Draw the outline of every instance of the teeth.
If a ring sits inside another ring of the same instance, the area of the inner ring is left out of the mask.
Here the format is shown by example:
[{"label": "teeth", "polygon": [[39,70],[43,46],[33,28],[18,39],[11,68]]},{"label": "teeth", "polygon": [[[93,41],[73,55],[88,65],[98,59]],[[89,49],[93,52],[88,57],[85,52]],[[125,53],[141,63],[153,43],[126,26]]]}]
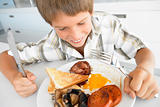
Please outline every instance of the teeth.
[{"label": "teeth", "polygon": [[82,39],[75,41],[73,42],[78,42]]},{"label": "teeth", "polygon": [[81,37],[81,39],[74,41],[71,42],[77,43],[81,41],[82,39]]}]

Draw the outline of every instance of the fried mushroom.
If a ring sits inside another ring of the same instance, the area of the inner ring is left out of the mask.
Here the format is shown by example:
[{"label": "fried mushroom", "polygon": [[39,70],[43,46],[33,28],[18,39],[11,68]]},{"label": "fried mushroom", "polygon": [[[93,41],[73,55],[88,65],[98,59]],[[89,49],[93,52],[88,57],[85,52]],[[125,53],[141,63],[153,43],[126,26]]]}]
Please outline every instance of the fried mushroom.
[{"label": "fried mushroom", "polygon": [[56,98],[55,103],[55,105],[54,103],[55,107],[87,107],[87,100],[88,98],[86,94],[79,89],[68,89],[65,94],[64,91],[60,90],[56,90],[55,97]]}]

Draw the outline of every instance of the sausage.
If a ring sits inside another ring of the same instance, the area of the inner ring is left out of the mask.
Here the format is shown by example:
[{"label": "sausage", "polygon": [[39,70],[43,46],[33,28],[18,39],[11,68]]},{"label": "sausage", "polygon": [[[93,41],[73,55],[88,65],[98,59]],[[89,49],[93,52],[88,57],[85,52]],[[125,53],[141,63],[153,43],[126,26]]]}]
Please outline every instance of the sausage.
[{"label": "sausage", "polygon": [[102,91],[99,90],[94,92],[89,96],[88,101],[88,107],[110,107],[112,103],[112,99],[111,96],[109,96],[108,92],[104,89],[100,90]]},{"label": "sausage", "polygon": [[88,101],[88,107],[113,107],[120,103],[122,97],[121,90],[115,85],[108,85],[106,86],[105,86],[94,92],[89,96]]},{"label": "sausage", "polygon": [[122,98],[122,94],[120,89],[118,89],[120,88],[115,85],[108,85],[104,87],[105,89],[106,87],[107,91],[112,98],[112,105],[113,107],[117,105],[118,103],[119,105],[119,101],[120,102]]},{"label": "sausage", "polygon": [[91,68],[88,62],[86,61],[80,61],[76,63],[71,67],[70,72],[71,73],[73,73],[85,75],[89,75],[91,72]]}]

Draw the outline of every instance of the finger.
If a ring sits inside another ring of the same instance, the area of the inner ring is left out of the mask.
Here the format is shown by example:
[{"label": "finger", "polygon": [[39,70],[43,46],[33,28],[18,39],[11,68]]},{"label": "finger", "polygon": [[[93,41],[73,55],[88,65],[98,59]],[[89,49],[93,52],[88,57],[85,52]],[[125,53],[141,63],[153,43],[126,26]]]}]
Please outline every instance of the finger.
[{"label": "finger", "polygon": [[26,85],[23,84],[19,85],[20,84],[16,85],[14,86],[16,87],[14,87],[17,92],[26,91],[27,89],[31,89],[31,87],[34,87],[32,86],[36,84],[32,83],[30,85],[26,84],[28,85],[24,84]]},{"label": "finger", "polygon": [[143,83],[139,91],[136,92],[136,94],[139,98],[140,97],[144,96],[148,89],[149,83],[150,82],[146,82],[144,83]]},{"label": "finger", "polygon": [[130,79],[126,77],[124,81],[124,92],[128,94],[133,98],[135,98],[135,96],[136,96],[134,91],[130,88],[130,82],[131,80]]},{"label": "finger", "polygon": [[22,78],[22,80],[20,84],[21,85],[25,87],[25,86],[29,86],[33,84],[34,83],[27,78]]},{"label": "finger", "polygon": [[33,84],[29,86],[25,86],[21,87],[17,90],[16,90],[19,94],[21,92],[22,93],[29,92],[33,90],[37,89],[37,88],[36,84]]},{"label": "finger", "polygon": [[124,80],[124,88],[123,89],[125,93],[129,94],[130,90],[129,85],[130,79],[126,77]]},{"label": "finger", "polygon": [[146,99],[150,97],[151,95],[151,98],[155,91],[156,92],[158,93],[159,92],[159,88],[157,84],[153,84],[155,85],[151,85],[147,91],[143,97],[142,95],[142,99]]},{"label": "finger", "polygon": [[[139,97],[141,97],[145,95],[149,89],[148,89],[153,82],[154,84],[152,76],[148,76],[146,80],[144,80],[141,87],[139,91],[136,92],[136,95]],[[153,84],[152,86],[154,85],[155,88],[157,86]],[[152,88],[153,88],[154,87],[152,87]]]},{"label": "finger", "polygon": [[145,99],[149,97],[154,90],[154,88],[150,86],[144,95],[139,98]]},{"label": "finger", "polygon": [[17,94],[21,95],[19,96],[26,97],[31,95],[37,91],[37,87],[33,87],[35,88],[31,87],[34,89],[29,89],[26,91],[22,91]]},{"label": "finger", "polygon": [[14,81],[13,84],[14,87],[20,86],[20,87],[24,86],[28,86],[32,84],[32,83],[34,83],[29,80],[27,79],[29,78],[25,78],[24,77],[20,78]]},{"label": "finger", "polygon": [[22,79],[16,81],[14,85],[13,85],[16,90],[19,90],[20,88],[27,87],[33,84],[34,83],[26,78],[22,78]]},{"label": "finger", "polygon": [[36,77],[33,73],[26,70],[27,71],[25,71],[28,79],[32,81],[33,81],[37,78]]},{"label": "finger", "polygon": [[155,96],[159,91],[158,90],[154,90],[149,97],[148,97],[145,99],[149,100],[155,97]]},{"label": "finger", "polygon": [[138,76],[134,76],[130,83],[130,85],[131,89],[135,91],[135,92],[139,91],[143,82],[143,77],[144,77],[141,72],[140,74],[139,72]]}]

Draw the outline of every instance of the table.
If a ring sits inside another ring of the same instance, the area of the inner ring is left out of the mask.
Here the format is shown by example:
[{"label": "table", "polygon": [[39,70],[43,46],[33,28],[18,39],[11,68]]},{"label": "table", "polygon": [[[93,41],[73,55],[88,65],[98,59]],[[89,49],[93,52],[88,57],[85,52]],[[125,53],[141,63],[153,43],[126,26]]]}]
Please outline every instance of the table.
[{"label": "table", "polygon": [[[36,107],[36,97],[38,92],[37,92],[30,96],[26,98],[23,98],[18,95],[15,91],[13,87],[7,79],[0,73],[0,107]],[[56,68],[62,65],[68,63],[65,61],[56,61],[54,62],[44,62],[36,64],[32,64],[32,65],[25,66],[25,70],[26,69],[34,73],[37,77],[36,82],[38,86],[39,88],[40,86],[40,85],[47,76],[47,72],[46,74],[45,69],[47,67],[56,67]],[[160,96],[159,98],[155,98],[151,100],[147,101],[148,100],[142,100],[138,98],[137,99],[135,104],[134,107],[159,107],[160,105]],[[160,77],[157,76],[156,78],[160,85]]]},{"label": "table", "polygon": [[1,42],[0,43],[0,53],[9,49],[9,45],[7,43]]}]

